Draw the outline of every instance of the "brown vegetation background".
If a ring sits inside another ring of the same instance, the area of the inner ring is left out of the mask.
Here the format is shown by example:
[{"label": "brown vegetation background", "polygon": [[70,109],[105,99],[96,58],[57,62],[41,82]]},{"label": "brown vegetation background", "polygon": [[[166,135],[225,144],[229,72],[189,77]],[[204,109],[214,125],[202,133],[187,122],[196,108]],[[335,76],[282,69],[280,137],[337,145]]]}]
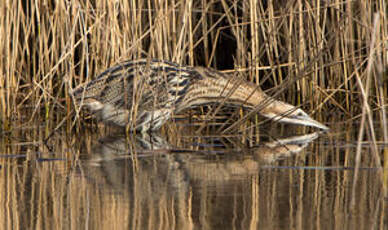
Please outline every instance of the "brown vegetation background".
[{"label": "brown vegetation background", "polygon": [[71,1],[26,0],[22,1],[1,1],[0,6],[0,51],[0,110],[3,129],[11,129],[13,120],[26,122],[36,119],[43,119],[50,124],[58,124],[70,110],[72,102],[68,94],[68,89],[93,78],[105,69],[121,61],[147,57],[173,61],[181,64],[209,66],[227,72],[239,74],[249,80],[261,84],[264,89],[274,88],[268,93],[294,104],[301,104],[312,114],[323,121],[327,114],[335,115],[342,120],[359,119],[367,115],[382,122],[382,129],[386,125],[387,85],[387,33],[386,2],[382,0],[357,1],[319,0],[270,1],[206,0],[191,1],[175,0],[159,0],[107,1],[101,0]]}]

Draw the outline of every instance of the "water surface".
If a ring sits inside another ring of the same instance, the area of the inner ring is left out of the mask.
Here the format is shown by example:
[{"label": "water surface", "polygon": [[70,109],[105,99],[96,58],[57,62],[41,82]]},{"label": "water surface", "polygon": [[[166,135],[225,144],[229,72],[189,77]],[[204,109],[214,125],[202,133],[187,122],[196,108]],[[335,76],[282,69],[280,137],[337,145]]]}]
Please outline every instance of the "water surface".
[{"label": "water surface", "polygon": [[[379,175],[383,169],[376,167],[372,152],[368,143],[363,144],[361,164],[357,182],[353,191],[358,126],[350,125],[345,128],[333,126],[329,133],[321,133],[309,128],[289,126],[268,126],[256,131],[243,134],[223,136],[208,132],[197,134],[191,127],[166,127],[159,134],[127,136],[102,128],[88,127],[77,133],[60,130],[46,143],[41,143],[47,132],[43,126],[35,126],[31,129],[24,129],[2,134],[0,148],[0,220],[3,229],[383,229],[387,227],[387,198],[384,198],[383,181]],[[386,145],[379,143],[378,148],[380,155]],[[355,206],[351,203],[354,198]]]}]

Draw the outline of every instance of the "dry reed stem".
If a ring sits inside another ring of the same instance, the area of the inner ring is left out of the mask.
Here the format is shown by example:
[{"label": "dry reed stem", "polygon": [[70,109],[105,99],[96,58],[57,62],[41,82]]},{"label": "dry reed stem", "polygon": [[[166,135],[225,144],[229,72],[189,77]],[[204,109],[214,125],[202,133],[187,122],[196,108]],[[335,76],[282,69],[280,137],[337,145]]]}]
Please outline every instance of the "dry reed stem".
[{"label": "dry reed stem", "polygon": [[[379,25],[379,15],[375,13],[373,24],[373,29],[371,35],[371,43],[366,75],[367,79],[366,80],[365,90],[360,78],[357,74],[356,79],[362,94],[363,101],[363,105],[361,122],[358,139],[356,154],[356,162],[355,173],[353,183],[353,193],[351,205],[354,207],[355,203],[354,195],[355,193],[359,170],[361,158],[361,142],[364,136],[364,130],[366,130],[365,124],[366,118],[368,122],[369,134],[371,137],[371,143],[370,143],[372,151],[373,152],[377,168],[382,169],[381,161],[376,143],[375,128],[374,130],[373,119],[368,101],[370,86],[372,67],[374,63],[375,55],[375,48],[376,34],[378,33]],[[380,170],[378,170],[381,179],[383,180],[383,172]]]}]

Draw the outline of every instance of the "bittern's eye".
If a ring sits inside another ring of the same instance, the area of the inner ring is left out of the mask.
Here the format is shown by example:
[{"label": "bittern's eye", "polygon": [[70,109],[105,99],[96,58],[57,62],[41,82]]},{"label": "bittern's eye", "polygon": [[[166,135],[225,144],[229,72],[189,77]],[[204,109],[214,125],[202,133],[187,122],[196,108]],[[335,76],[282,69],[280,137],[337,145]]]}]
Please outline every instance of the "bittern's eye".
[{"label": "bittern's eye", "polygon": [[300,112],[297,112],[296,116],[304,116],[305,115],[302,111],[298,111]]}]

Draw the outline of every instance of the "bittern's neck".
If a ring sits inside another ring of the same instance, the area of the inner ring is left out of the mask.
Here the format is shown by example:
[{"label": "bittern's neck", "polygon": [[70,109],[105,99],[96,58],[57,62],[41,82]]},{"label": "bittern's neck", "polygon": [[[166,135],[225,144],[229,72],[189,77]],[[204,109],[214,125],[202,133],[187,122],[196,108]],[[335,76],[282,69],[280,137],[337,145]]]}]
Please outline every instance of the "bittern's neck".
[{"label": "bittern's neck", "polygon": [[195,69],[198,74],[203,76],[191,86],[189,91],[185,98],[183,103],[186,108],[191,106],[208,104],[210,102],[215,102],[222,103],[250,108],[253,108],[261,104],[269,98],[258,86],[254,84],[237,77],[225,75],[217,71],[205,68],[197,67]]},{"label": "bittern's neck", "polygon": [[259,86],[254,84],[250,82],[247,82],[241,79],[224,79],[218,83],[223,86],[223,90],[220,94],[221,98],[225,99],[225,102],[229,104],[233,104],[247,108],[251,109],[256,107],[260,105],[271,103],[270,99],[259,87]]}]

